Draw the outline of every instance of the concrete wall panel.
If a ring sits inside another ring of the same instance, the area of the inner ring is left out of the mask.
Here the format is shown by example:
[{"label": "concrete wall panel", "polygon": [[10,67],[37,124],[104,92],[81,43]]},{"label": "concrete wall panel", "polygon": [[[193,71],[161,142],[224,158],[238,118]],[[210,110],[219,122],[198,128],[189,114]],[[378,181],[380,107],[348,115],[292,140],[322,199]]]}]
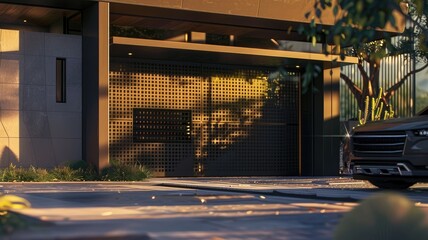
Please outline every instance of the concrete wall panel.
[{"label": "concrete wall panel", "polygon": [[55,86],[56,84],[56,57],[52,56],[45,56],[44,62],[45,60],[45,75],[46,79],[45,80],[46,86]]},{"label": "concrete wall panel", "polygon": [[77,86],[81,86],[82,84],[82,62],[80,58],[67,58],[66,67],[66,71],[67,87]]},{"label": "concrete wall panel", "polygon": [[[1,38],[2,50],[0,57],[0,167],[4,167],[12,163],[23,167],[33,166],[50,168],[67,161],[82,159],[82,124],[81,120],[82,98],[81,36],[76,36],[36,32],[2,30]],[[67,99],[66,103],[56,103],[56,61],[58,57],[66,59],[66,85]],[[14,38],[3,39],[7,35],[16,36]],[[7,44],[15,48],[3,48]]]},{"label": "concrete wall panel", "polygon": [[[23,111],[20,116],[24,121],[24,125],[25,125],[29,135],[29,137],[34,138],[49,138],[51,137],[48,119],[47,112],[41,111]],[[64,128],[66,127],[65,125]]]},{"label": "concrete wall panel", "polygon": [[60,139],[56,139],[53,143],[53,151],[55,155],[55,159],[57,164],[59,164],[59,165],[71,162],[82,160],[82,146],[81,139],[72,139],[58,138]]},{"label": "concrete wall panel", "polygon": [[46,87],[43,85],[20,85],[20,102],[22,110],[27,111],[46,111]]},{"label": "concrete wall panel", "polygon": [[0,109],[1,111],[6,110],[19,110],[20,108],[19,100],[18,96],[20,95],[19,93],[19,89],[20,85],[18,84],[0,84]]},{"label": "concrete wall panel", "polygon": [[81,86],[73,85],[75,86],[67,86],[66,95],[66,102],[64,103],[57,103],[56,100],[56,90],[55,86],[46,86],[46,91],[47,111],[54,112],[81,112],[82,108],[82,90]]},{"label": "concrete wall panel", "polygon": [[20,55],[14,54],[8,54],[2,53],[0,64],[0,84],[5,83],[19,83],[20,73],[20,64],[23,60]]},{"label": "concrete wall panel", "polygon": [[45,85],[46,81],[45,79],[46,79],[45,71],[42,70],[45,68],[45,64],[44,57],[42,56],[36,56],[28,55],[30,56],[25,56],[23,64],[24,68],[24,76],[20,79],[24,80],[20,83],[22,84],[37,85]]},{"label": "concrete wall panel", "polygon": [[[52,135],[52,138],[56,138],[71,139],[69,138],[77,139],[81,139],[82,134],[81,131],[82,124],[81,121],[81,112],[49,112],[48,115],[50,131]],[[65,125],[68,128],[64,128]]]},{"label": "concrete wall panel", "polygon": [[32,138],[31,141],[32,146],[34,150],[34,158],[36,161],[32,164],[38,166],[36,167],[51,168],[54,166],[58,165],[53,151],[52,152],[53,147],[52,142],[53,144],[54,140],[49,138]]},{"label": "concrete wall panel", "polygon": [[24,48],[20,50],[23,51],[25,55],[34,55],[43,56],[45,53],[45,34],[40,32],[21,32],[21,33],[23,37],[21,39],[24,41],[19,45]]},{"label": "concrete wall panel", "polygon": [[15,111],[5,110],[1,110],[0,121],[0,127],[3,128],[3,133],[6,135],[0,135],[0,137],[4,137],[17,138],[21,137],[20,132],[20,128],[19,124],[20,120],[20,111],[16,110]]},{"label": "concrete wall panel", "polygon": [[52,34],[46,34],[46,50],[45,55],[50,56],[68,58],[81,58],[82,54],[81,47],[82,49],[81,41],[79,36],[68,35]]},{"label": "concrete wall panel", "polygon": [[17,138],[6,138],[0,137],[0,167],[6,167],[10,165],[11,164],[18,165],[19,163],[19,139]]},{"label": "concrete wall panel", "polygon": [[[75,58],[69,57],[71,58],[66,58],[66,81],[67,87],[70,86],[81,86],[82,82],[82,70],[81,59],[79,58]],[[46,56],[44,60],[45,61],[46,81],[46,85],[49,86],[55,86],[56,84],[56,70],[55,66],[57,58],[52,56]]]}]

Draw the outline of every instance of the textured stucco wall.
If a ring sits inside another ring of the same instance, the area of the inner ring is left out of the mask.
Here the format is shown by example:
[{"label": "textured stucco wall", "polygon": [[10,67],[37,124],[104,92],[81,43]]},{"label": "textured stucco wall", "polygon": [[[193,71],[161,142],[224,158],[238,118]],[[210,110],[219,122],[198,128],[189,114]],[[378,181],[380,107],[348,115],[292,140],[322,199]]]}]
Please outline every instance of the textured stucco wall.
[{"label": "textured stucco wall", "polygon": [[[64,163],[82,159],[82,100],[81,37],[48,33],[0,30],[0,38],[1,42],[0,49],[0,167],[6,166],[11,163],[22,166],[52,167]],[[67,99],[66,103],[56,103],[55,81],[56,57],[66,58],[66,92]]]}]

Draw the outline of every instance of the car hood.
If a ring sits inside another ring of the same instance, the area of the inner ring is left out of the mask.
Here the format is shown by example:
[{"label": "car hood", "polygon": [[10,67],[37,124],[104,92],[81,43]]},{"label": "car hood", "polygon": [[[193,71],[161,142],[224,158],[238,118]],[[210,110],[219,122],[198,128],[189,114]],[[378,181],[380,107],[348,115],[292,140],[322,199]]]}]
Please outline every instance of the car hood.
[{"label": "car hood", "polygon": [[428,115],[422,116],[417,116],[410,118],[399,118],[379,121],[373,122],[368,123],[362,126],[360,126],[354,129],[354,132],[380,131],[401,131],[406,130],[419,129],[428,128]]}]

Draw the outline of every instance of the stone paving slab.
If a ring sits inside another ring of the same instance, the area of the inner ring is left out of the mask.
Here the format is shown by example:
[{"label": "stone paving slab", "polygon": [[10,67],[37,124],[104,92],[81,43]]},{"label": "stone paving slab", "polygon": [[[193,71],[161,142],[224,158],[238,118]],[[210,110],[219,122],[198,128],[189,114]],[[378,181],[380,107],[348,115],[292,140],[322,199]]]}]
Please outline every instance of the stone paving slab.
[{"label": "stone paving slab", "polygon": [[[359,180],[355,180],[350,177],[315,177],[309,178],[305,177],[299,178],[293,177],[263,177],[259,178],[255,177],[249,178],[250,177],[223,178],[171,178],[153,179],[151,182],[166,186],[215,190],[255,193],[274,195],[280,195],[292,197],[298,197],[325,200],[353,202],[358,202],[376,193],[384,191],[373,186],[368,182]],[[417,203],[428,204],[428,183],[420,183],[407,190],[399,191]]]}]

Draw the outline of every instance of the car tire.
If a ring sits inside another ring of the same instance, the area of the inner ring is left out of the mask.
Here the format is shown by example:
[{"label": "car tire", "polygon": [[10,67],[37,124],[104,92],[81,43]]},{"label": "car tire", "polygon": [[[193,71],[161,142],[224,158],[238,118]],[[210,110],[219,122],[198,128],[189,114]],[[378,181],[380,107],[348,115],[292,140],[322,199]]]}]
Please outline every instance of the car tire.
[{"label": "car tire", "polygon": [[369,180],[370,183],[375,186],[379,188],[386,189],[406,189],[410,187],[416,183],[416,182],[405,181],[393,180],[387,181],[389,180]]}]

